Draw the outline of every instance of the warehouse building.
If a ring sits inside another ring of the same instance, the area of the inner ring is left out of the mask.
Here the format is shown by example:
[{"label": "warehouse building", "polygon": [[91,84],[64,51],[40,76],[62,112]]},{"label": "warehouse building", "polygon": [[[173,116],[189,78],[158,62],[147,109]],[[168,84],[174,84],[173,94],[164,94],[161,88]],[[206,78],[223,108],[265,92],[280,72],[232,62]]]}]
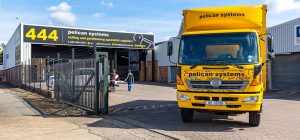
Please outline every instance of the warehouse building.
[{"label": "warehouse building", "polygon": [[[22,64],[23,65],[35,65],[35,63],[45,63],[46,57],[57,58],[55,54],[69,51],[73,48],[84,48],[91,48],[96,47],[96,51],[108,53],[109,66],[110,70],[116,69],[122,79],[124,79],[129,68],[135,76],[136,80],[147,80],[146,77],[153,71],[147,70],[146,57],[148,51],[154,49],[154,35],[152,34],[108,31],[89,29],[63,27],[25,24],[21,23],[17,28],[12,36],[4,48],[3,59],[3,69],[6,70]],[[85,52],[81,51],[80,54],[82,59],[91,54],[85,50]],[[61,53],[61,59],[65,56]],[[70,59],[71,54],[69,57],[65,59]]]},{"label": "warehouse building", "polygon": [[269,33],[273,36],[273,40],[274,50],[276,57],[271,64],[271,83],[272,89],[281,89],[296,90],[300,90],[300,85],[299,87],[300,81],[300,38],[300,18],[298,18],[293,20],[274,26],[267,29],[267,33]]},{"label": "warehouse building", "polygon": [[175,39],[172,41],[174,45],[174,56],[173,54],[170,58],[171,62],[170,63],[169,58],[167,55],[167,47],[168,41],[164,41],[162,42],[156,43],[154,47],[154,51],[148,52],[147,59],[148,62],[151,62],[152,57],[151,57],[153,52],[154,52],[155,64],[155,71],[154,69],[155,77],[155,81],[172,83],[176,83],[176,77],[177,69],[176,65],[178,57],[177,54],[178,54],[179,40],[180,39]]}]

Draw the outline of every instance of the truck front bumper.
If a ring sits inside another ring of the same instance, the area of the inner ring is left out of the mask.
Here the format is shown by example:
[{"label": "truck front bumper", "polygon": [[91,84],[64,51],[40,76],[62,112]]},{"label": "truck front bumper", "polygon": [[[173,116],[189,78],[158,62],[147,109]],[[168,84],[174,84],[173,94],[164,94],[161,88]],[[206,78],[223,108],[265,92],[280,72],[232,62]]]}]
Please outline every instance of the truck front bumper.
[{"label": "truck front bumper", "polygon": [[[178,91],[177,94],[177,100],[179,108],[185,108],[199,110],[220,111],[246,111],[244,112],[253,111],[260,111],[261,107],[262,99],[263,96],[262,92],[255,93],[251,94],[247,93],[238,93],[240,94],[232,93],[200,93],[186,92],[182,92]],[[219,101],[226,102],[226,105],[208,105],[207,106],[206,101]],[[244,102],[243,100],[248,97],[254,97],[252,96],[257,96],[258,98],[257,102]],[[188,95],[187,96],[191,99],[189,100],[181,100],[178,98],[178,94]]]}]

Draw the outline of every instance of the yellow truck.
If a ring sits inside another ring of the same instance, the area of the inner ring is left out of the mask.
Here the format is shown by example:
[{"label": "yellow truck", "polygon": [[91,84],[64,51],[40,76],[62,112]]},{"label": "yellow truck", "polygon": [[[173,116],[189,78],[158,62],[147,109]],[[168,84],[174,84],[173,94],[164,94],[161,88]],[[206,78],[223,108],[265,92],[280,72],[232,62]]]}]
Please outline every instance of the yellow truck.
[{"label": "yellow truck", "polygon": [[[177,100],[183,122],[192,122],[194,111],[205,111],[225,115],[233,115],[245,113],[249,112],[249,124],[257,127],[260,123],[260,118],[262,110],[262,105],[263,95],[266,90],[266,68],[268,60],[274,58],[272,43],[272,37],[266,33],[266,19],[267,5],[250,5],[248,6],[233,6],[206,8],[196,8],[184,10],[183,31],[180,40],[177,67]],[[172,38],[168,43],[168,56],[170,57],[173,53],[173,47]]]}]

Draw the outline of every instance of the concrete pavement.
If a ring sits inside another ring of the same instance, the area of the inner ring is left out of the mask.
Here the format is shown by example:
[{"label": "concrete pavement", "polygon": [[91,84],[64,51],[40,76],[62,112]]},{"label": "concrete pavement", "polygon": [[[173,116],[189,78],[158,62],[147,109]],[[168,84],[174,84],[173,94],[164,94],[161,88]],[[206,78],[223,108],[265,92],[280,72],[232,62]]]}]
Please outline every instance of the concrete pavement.
[{"label": "concrete pavement", "polygon": [[41,115],[29,105],[24,100],[20,98],[17,94],[11,93],[11,91],[2,87],[2,89],[0,86],[0,117],[11,117],[22,116],[26,116]]},{"label": "concrete pavement", "polygon": [[[101,119],[99,116],[81,117],[64,117],[46,116],[42,116],[23,100],[18,94],[7,88],[0,87],[0,110],[1,114],[0,119],[0,140],[20,140],[18,139],[27,140],[41,140],[39,139],[48,140],[72,140],[115,139],[157,139],[171,139],[170,137],[159,134],[155,132],[152,132],[144,128],[137,127],[122,121],[118,121],[107,116],[103,116]],[[131,129],[124,129],[126,128],[133,128]]]},{"label": "concrete pavement", "polygon": [[88,130],[81,128],[81,127],[62,118],[46,118],[39,116],[40,114],[29,105],[25,101],[19,97],[17,93],[13,93],[12,91],[7,88],[0,87],[0,140],[12,140],[21,139],[30,140],[34,139],[38,140],[43,139],[55,140],[60,139],[92,139],[99,139],[99,136],[92,134],[90,134]]}]

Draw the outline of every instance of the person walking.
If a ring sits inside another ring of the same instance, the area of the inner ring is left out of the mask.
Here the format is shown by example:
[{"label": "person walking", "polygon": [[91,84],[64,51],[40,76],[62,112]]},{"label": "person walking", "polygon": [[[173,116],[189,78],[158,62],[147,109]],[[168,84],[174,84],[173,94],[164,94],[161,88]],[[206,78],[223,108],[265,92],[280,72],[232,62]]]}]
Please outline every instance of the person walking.
[{"label": "person walking", "polygon": [[134,82],[134,77],[132,73],[131,74],[131,70],[128,70],[128,73],[126,78],[125,81],[127,81],[128,85],[128,91],[131,92],[132,86],[132,85]]},{"label": "person walking", "polygon": [[116,92],[115,91],[116,80],[118,80],[118,76],[115,69],[114,68],[110,74],[110,82],[109,82],[111,89],[112,92]]}]

